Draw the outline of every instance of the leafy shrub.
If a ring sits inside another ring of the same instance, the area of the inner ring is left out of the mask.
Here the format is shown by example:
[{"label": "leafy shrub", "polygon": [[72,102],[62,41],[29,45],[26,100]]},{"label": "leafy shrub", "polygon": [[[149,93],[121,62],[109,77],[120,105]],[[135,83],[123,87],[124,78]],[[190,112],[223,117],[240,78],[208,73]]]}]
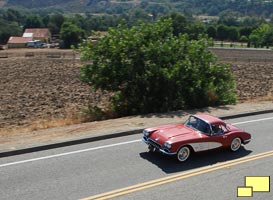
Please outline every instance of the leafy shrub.
[{"label": "leafy shrub", "polygon": [[235,83],[228,65],[218,63],[216,57],[207,49],[208,41],[206,37],[202,37],[198,40],[189,40],[187,35],[182,35],[174,36],[173,32],[171,19],[162,19],[152,24],[139,23],[141,25],[130,28],[124,25],[120,25],[117,29],[110,29],[107,35],[95,44],[88,42],[84,43],[80,48],[82,55],[82,59],[90,62],[81,68],[81,74],[82,80],[87,82],[95,89],[101,89],[110,91],[115,93],[112,99],[113,110],[121,115],[140,114],[154,112],[162,112],[186,108],[190,108],[221,104],[233,103],[236,101],[235,92]]}]

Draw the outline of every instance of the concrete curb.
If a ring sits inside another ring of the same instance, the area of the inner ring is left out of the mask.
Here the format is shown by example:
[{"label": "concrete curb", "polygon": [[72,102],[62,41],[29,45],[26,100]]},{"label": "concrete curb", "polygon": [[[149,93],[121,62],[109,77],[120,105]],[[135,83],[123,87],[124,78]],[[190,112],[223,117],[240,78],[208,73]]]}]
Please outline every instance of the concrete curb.
[{"label": "concrete curb", "polygon": [[237,118],[251,116],[263,114],[273,113],[273,109],[268,109],[270,110],[263,110],[251,112],[240,113],[238,114],[230,115],[219,117],[224,120]]},{"label": "concrete curb", "polygon": [[[102,140],[125,136],[132,135],[140,133],[144,129],[134,129],[134,130],[112,133],[110,134],[92,137],[85,138],[81,139],[56,143],[40,146],[33,147],[22,149],[15,150],[3,152],[0,152],[0,158],[24,154],[29,153],[46,150],[64,147],[69,146],[86,143]],[[273,113],[273,109],[268,109],[270,110],[263,110],[252,112],[241,113],[232,115],[220,116],[221,119],[225,120],[243,117],[252,116],[262,114]]]}]

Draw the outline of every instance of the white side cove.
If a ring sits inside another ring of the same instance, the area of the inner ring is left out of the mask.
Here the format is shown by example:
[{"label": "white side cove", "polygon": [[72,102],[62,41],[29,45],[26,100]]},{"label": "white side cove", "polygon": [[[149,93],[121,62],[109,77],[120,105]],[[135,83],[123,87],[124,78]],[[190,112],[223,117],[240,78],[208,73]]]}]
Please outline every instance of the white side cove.
[{"label": "white side cove", "polygon": [[222,143],[216,142],[202,142],[198,143],[189,143],[189,146],[190,144],[195,152],[196,152],[208,150],[218,148],[224,145],[220,144]]}]

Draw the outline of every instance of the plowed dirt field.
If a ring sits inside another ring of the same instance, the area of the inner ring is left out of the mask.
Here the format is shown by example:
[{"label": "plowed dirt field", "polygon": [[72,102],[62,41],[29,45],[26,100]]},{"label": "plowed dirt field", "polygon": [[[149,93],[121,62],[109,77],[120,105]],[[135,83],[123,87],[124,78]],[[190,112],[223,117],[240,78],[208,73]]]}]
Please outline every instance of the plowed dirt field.
[{"label": "plowed dirt field", "polygon": [[[21,127],[44,128],[72,123],[77,123],[82,121],[80,113],[85,110],[89,102],[93,104],[100,104],[106,101],[106,94],[98,93],[92,93],[88,85],[82,83],[79,79],[79,71],[81,63],[72,56],[70,51],[68,56],[63,52],[59,54],[49,54],[49,56],[35,52],[35,55],[17,50],[17,56],[9,56],[12,54],[5,54],[5,51],[0,51],[0,131]],[[228,62],[232,63],[232,70],[235,76],[237,83],[238,100],[241,102],[245,101],[261,99],[267,99],[272,100],[273,92],[273,51],[220,50],[215,49],[213,50],[223,62]],[[8,53],[13,53],[9,49]],[[18,52],[22,53],[19,56]]]}]

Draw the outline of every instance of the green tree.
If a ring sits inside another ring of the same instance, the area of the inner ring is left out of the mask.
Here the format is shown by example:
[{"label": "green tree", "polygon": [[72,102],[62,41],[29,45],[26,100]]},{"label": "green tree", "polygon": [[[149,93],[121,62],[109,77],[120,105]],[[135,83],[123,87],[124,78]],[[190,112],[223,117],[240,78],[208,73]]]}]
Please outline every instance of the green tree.
[{"label": "green tree", "polygon": [[4,19],[10,22],[16,22],[21,25],[23,23],[25,16],[21,14],[18,10],[16,10],[9,8],[3,15],[3,19]]},{"label": "green tree", "polygon": [[188,29],[189,23],[186,18],[185,16],[175,13],[173,13],[170,15],[165,17],[168,18],[170,17],[172,19],[172,23],[173,31],[174,35],[177,36],[180,34],[183,34],[188,33]]},{"label": "green tree", "polygon": [[156,112],[161,112],[180,109],[190,107],[200,107],[210,105],[231,103],[235,102],[235,86],[230,69],[227,65],[219,64],[216,58],[207,48],[208,42],[207,38],[202,38],[199,40],[189,40],[187,35],[174,36],[173,32],[171,19],[162,19],[152,24],[139,23],[141,25],[129,28],[121,24],[117,29],[109,29],[108,34],[94,45],[92,42],[86,42],[79,47],[83,60],[91,62],[81,67],[81,75],[82,79],[91,85],[95,90],[100,89],[109,91],[115,93],[111,100],[114,111],[122,115]]},{"label": "green tree", "polygon": [[62,25],[60,33],[60,36],[63,41],[63,48],[71,48],[72,45],[76,47],[77,47],[80,42],[81,42],[84,37],[84,31],[74,24],[73,24],[70,22],[64,22]]},{"label": "green tree", "polygon": [[187,18],[183,15],[175,13],[173,13],[164,17],[165,18],[171,18],[172,22],[173,33],[176,37],[177,36],[180,34],[188,34],[190,40],[191,39],[197,39],[200,34],[204,34],[205,33],[205,29],[203,25],[203,24],[193,20],[194,19]]},{"label": "green tree", "polygon": [[4,20],[0,18],[0,44],[6,44],[10,36],[20,36],[22,33],[22,28],[15,22],[9,22]]},{"label": "green tree", "polygon": [[244,35],[240,37],[240,41],[243,42],[248,42],[248,40],[247,36]]},{"label": "green tree", "polygon": [[243,35],[247,37],[249,37],[249,36],[251,33],[255,28],[253,28],[248,26],[244,26],[239,28],[240,30],[239,31],[239,35],[243,36]]},{"label": "green tree", "polygon": [[271,26],[270,29],[265,33],[264,40],[264,45],[266,45],[267,49],[268,47],[273,45],[273,29]]},{"label": "green tree", "polygon": [[246,16],[248,17],[243,18],[242,22],[240,24],[241,26],[252,27],[256,27],[266,22],[266,20],[264,18],[260,17],[250,16],[252,17]]},{"label": "green tree", "polygon": [[228,39],[232,41],[238,41],[240,37],[239,33],[238,28],[234,27],[229,27],[228,30]]},{"label": "green tree", "polygon": [[190,25],[188,35],[189,35],[189,39],[192,39],[197,40],[200,34],[201,35],[205,34],[205,29],[203,24],[195,22],[194,22]]},{"label": "green tree", "polygon": [[29,15],[28,17],[27,15],[26,21],[24,27],[24,29],[29,28],[42,28],[46,26],[44,24],[41,17],[37,15]]},{"label": "green tree", "polygon": [[256,47],[263,47],[272,43],[273,39],[272,34],[273,30],[271,26],[267,24],[261,24],[257,29],[253,30],[249,37],[252,44]]},{"label": "green tree", "polygon": [[221,13],[220,14],[219,19],[219,23],[222,24],[229,26],[234,26],[238,25],[238,19],[240,15],[240,13],[229,10],[227,10]]},{"label": "green tree", "polygon": [[207,35],[212,38],[215,39],[217,35],[217,32],[216,27],[211,25],[211,26],[208,27],[206,31]]},{"label": "green tree", "polygon": [[50,30],[52,34],[59,34],[60,32],[61,27],[65,20],[65,17],[61,14],[54,14],[50,16],[48,23],[48,27]]},{"label": "green tree", "polygon": [[225,40],[227,40],[229,36],[229,31],[227,26],[223,25],[219,25],[217,28],[217,38],[222,41]]},{"label": "green tree", "polygon": [[258,35],[252,34],[249,36],[250,43],[253,45],[254,45],[255,49],[256,48],[260,46],[260,39]]}]

